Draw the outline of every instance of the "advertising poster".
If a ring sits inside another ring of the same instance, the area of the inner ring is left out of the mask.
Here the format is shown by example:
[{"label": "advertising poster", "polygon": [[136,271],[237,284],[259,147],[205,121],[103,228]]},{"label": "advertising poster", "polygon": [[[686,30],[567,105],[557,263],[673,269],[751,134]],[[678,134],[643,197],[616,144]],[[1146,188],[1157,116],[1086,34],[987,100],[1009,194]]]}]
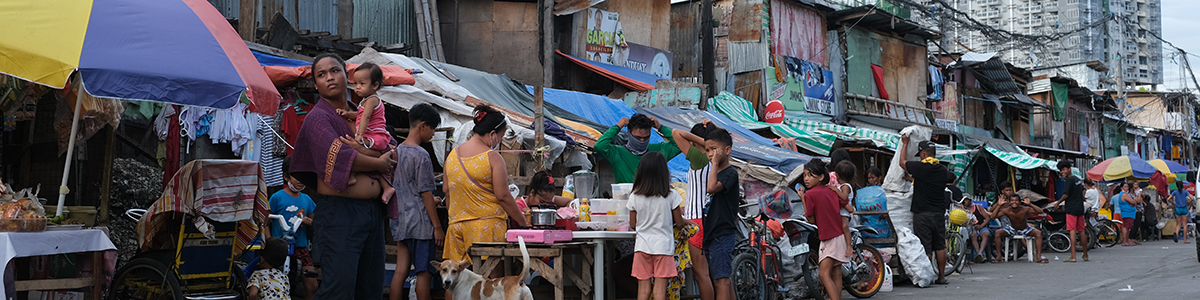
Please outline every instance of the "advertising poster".
[{"label": "advertising poster", "polygon": [[638,44],[628,43],[627,51],[619,51],[619,53],[625,53],[624,57],[618,54],[614,60],[619,65],[636,70],[652,74],[664,79],[672,79],[673,56],[671,52]]},{"label": "advertising poster", "polygon": [[834,116],[834,107],[835,95],[832,72],[821,68],[819,64],[791,57],[786,57],[787,65],[792,78],[800,82],[803,88],[805,99],[805,111],[812,113]]},{"label": "advertising poster", "polygon": [[806,111],[805,107],[804,92],[803,88],[799,82],[793,79],[790,72],[783,70],[783,82],[779,81],[775,74],[775,69],[769,67],[766,71],[768,74],[767,79],[770,95],[770,99],[779,100],[783,105],[786,110],[795,111]]},{"label": "advertising poster", "polygon": [[619,13],[606,11],[598,9],[592,8],[588,10],[589,15],[587,27],[586,46],[585,48],[587,59],[595,61],[617,65],[624,65],[623,61],[619,64],[613,54],[619,57],[625,56],[624,52],[628,46],[624,40],[622,30],[619,21]]}]

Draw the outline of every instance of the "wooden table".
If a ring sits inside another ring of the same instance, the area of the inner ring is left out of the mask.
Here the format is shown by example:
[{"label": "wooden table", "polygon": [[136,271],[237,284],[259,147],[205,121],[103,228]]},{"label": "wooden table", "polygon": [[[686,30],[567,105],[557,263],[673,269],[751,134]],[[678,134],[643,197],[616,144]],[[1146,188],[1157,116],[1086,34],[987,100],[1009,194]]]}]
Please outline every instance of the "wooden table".
[{"label": "wooden table", "polygon": [[[103,231],[95,229],[79,230],[35,232],[0,232],[0,245],[9,245],[9,247],[0,247],[0,263],[7,265],[12,258],[70,253],[91,252],[93,256],[93,276],[88,278],[51,279],[35,280],[14,281],[16,291],[47,290],[77,289],[91,286],[92,299],[103,299],[104,295],[103,289],[106,278],[104,264],[104,251],[117,249]],[[0,290],[0,299],[7,299],[5,288]]]},{"label": "wooden table", "polygon": [[[529,268],[541,274],[544,279],[554,285],[555,293],[555,300],[563,300],[564,296],[565,279],[569,278],[580,290],[585,296],[593,292],[591,270],[594,266],[595,259],[591,242],[568,242],[555,244],[525,243],[531,260]],[[499,242],[501,243],[474,243],[467,252],[471,256],[475,272],[487,276],[504,260],[508,266],[513,258],[521,259],[523,255],[517,243]],[[567,267],[563,257],[569,254],[583,256],[580,273]],[[552,268],[539,258],[549,257],[555,261]]]}]

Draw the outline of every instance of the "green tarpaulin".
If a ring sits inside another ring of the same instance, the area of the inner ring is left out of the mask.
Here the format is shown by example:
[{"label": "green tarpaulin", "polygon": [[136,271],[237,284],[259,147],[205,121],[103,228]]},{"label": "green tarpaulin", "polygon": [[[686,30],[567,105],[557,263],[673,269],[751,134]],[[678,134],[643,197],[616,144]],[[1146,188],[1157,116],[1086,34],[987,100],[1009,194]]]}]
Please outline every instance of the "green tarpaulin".
[{"label": "green tarpaulin", "polygon": [[1055,121],[1062,121],[1065,117],[1065,111],[1068,98],[1068,86],[1065,84],[1052,82],[1051,84],[1053,97],[1053,117]]}]

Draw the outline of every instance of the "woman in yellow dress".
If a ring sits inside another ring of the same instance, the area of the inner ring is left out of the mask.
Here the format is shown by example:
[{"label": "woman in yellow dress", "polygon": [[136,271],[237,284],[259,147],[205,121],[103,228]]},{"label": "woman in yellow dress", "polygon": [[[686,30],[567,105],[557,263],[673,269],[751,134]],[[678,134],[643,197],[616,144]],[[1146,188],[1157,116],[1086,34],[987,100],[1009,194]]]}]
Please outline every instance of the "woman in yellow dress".
[{"label": "woman in yellow dress", "polygon": [[449,224],[447,229],[443,255],[443,259],[464,261],[470,259],[466,250],[475,242],[504,242],[509,218],[521,226],[528,226],[509,191],[505,161],[499,153],[492,149],[500,144],[507,129],[506,118],[502,113],[487,105],[476,107],[474,120],[473,135],[468,141],[457,147],[447,156],[444,173],[446,181],[442,188],[447,197]]}]

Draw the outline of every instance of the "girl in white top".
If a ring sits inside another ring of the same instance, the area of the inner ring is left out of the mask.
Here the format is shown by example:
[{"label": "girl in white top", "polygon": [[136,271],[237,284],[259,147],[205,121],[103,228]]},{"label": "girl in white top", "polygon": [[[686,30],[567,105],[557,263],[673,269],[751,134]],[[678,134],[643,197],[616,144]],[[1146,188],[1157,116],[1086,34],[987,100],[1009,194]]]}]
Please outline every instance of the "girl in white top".
[{"label": "girl in white top", "polygon": [[635,176],[633,190],[626,208],[630,209],[630,228],[636,231],[635,247],[632,275],[638,279],[638,300],[648,299],[652,290],[655,299],[666,299],[666,290],[669,278],[677,276],[674,254],[675,245],[673,226],[684,226],[694,223],[682,217],[682,197],[671,188],[669,171],[666,160],[659,152],[649,152],[642,157]]},{"label": "girl in white top", "polygon": [[1100,190],[1096,187],[1095,183],[1092,179],[1088,178],[1084,180],[1085,190],[1085,209],[1090,213],[1097,213],[1101,206],[1100,202],[1103,197],[1101,194]]},{"label": "girl in white top", "polygon": [[[850,236],[849,226],[854,208],[853,202],[854,196],[854,191],[849,181],[854,179],[856,166],[851,162],[847,160],[843,160],[836,164],[834,170],[837,175],[838,187],[834,190],[845,204],[840,211],[843,223],[843,234],[848,237]],[[847,244],[847,257],[853,257],[850,239],[845,239]]]}]

